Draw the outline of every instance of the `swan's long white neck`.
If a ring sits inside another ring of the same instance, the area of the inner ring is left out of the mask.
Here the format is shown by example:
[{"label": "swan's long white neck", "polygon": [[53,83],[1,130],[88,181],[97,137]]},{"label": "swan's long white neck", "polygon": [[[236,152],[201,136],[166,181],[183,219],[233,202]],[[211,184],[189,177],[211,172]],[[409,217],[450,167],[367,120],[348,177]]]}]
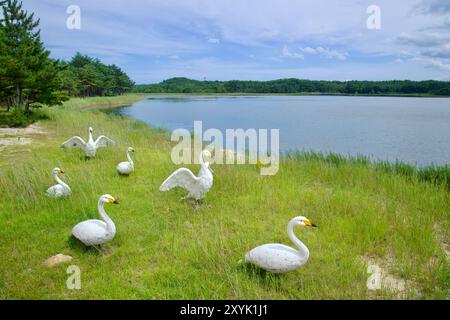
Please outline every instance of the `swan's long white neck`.
[{"label": "swan's long white neck", "polygon": [[107,214],[103,206],[104,202],[100,199],[98,203],[98,211],[100,215],[105,222],[107,226],[107,230],[113,234],[115,234],[116,230],[115,224],[114,223]]},{"label": "swan's long white neck", "polygon": [[53,173],[53,176],[57,183],[61,185],[65,188],[70,190],[70,187],[63,181],[59,178],[58,173],[54,172],[56,173]]},{"label": "swan's long white neck", "polygon": [[88,141],[89,143],[93,143],[94,142],[92,130],[89,130],[89,136]]},{"label": "swan's long white neck", "polygon": [[291,240],[298,248],[299,254],[304,261],[308,260],[309,256],[309,251],[307,247],[303,244],[303,242],[298,239],[294,233],[295,220],[291,220],[288,225],[287,230],[288,235]]},{"label": "swan's long white neck", "polygon": [[209,167],[210,163],[205,161],[203,157],[203,153],[201,153],[199,158],[199,162],[201,165],[201,169],[199,173],[199,176],[205,176],[203,175],[208,174],[212,176],[212,173]]},{"label": "swan's long white neck", "polygon": [[209,163],[203,163],[202,162],[201,167],[199,174],[199,177],[205,176],[206,175],[212,177],[212,173],[209,167]]},{"label": "swan's long white neck", "polygon": [[131,154],[130,156],[131,151],[127,151],[127,156],[128,162],[132,165],[130,166],[134,167],[134,163],[131,157]]}]

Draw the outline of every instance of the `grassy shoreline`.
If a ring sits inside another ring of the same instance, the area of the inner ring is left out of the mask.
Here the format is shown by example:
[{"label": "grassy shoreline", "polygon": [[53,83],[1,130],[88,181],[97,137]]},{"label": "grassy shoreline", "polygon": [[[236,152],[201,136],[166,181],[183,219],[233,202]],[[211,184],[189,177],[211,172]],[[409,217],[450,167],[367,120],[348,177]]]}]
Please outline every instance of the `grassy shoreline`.
[{"label": "grassy shoreline", "polygon": [[63,107],[66,108],[86,109],[95,108],[97,109],[102,108],[112,108],[134,103],[139,101],[143,99],[148,95],[145,94],[127,94],[120,96],[99,97],[79,98],[73,98],[68,101],[63,103]]},{"label": "grassy shoreline", "polygon": [[[190,202],[180,202],[183,191],[159,193],[159,184],[177,167],[170,162],[171,143],[167,132],[151,128],[142,122],[105,113],[95,108],[122,105],[125,101],[118,99],[72,101],[63,106],[49,109],[50,120],[40,122],[48,134],[34,142],[28,154],[0,171],[0,299],[7,299],[275,299],[388,299],[398,297],[398,293],[386,289],[375,293],[366,289],[368,260],[374,260],[396,278],[407,282],[407,288],[401,298],[422,299],[448,299],[448,261],[442,246],[448,242],[450,196],[444,185],[426,183],[414,175],[407,177],[381,170],[365,164],[312,157],[282,159],[279,174],[262,178],[254,165],[214,166],[215,174],[214,186],[197,212]],[[291,245],[285,231],[288,220],[297,215],[305,215],[320,226],[317,230],[295,230],[311,251],[310,260],[301,270],[280,276],[262,273],[236,264],[247,250],[264,243],[277,242]],[[122,206],[105,208],[117,226],[116,238],[101,251],[87,251],[70,237],[70,229],[81,220],[98,217],[96,206],[98,195],[110,193],[120,200]],[[100,150],[97,159],[86,161],[79,150],[63,150],[59,148],[61,142],[73,135],[86,136],[88,126],[93,126],[95,135],[105,134],[118,141],[115,147]],[[56,201],[44,197],[45,189],[53,184],[50,173],[56,165],[66,170],[66,178],[74,193],[68,200]],[[136,149],[136,173],[127,178],[120,178],[115,171],[115,165],[125,159],[125,150],[130,145]],[[81,271],[82,290],[68,290],[66,267],[71,264],[79,266]],[[70,254],[74,261],[49,269],[43,266],[43,261],[58,253]],[[191,165],[191,169],[197,172],[199,166]]]}]

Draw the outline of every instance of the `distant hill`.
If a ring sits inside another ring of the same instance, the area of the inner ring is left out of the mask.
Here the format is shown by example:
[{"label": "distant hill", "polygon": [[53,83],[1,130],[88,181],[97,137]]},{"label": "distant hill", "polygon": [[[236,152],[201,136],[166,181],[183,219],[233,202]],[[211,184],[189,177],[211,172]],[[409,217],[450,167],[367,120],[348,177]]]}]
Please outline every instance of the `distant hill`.
[{"label": "distant hill", "polygon": [[267,81],[242,81],[238,80],[224,81],[200,81],[180,77],[169,79],[156,84],[149,84],[135,85],[132,91],[142,93],[205,93],[209,94],[216,93],[254,93],[277,94],[296,94],[307,93],[360,95],[418,95],[441,96],[450,96],[450,82],[430,80],[424,81],[397,80],[383,81],[319,81],[299,79],[292,78]]}]

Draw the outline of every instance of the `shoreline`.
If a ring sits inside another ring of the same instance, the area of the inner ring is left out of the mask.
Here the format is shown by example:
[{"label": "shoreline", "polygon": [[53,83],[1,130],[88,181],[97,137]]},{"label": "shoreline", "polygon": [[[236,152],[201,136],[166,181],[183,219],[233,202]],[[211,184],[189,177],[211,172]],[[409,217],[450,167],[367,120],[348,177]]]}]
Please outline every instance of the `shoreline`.
[{"label": "shoreline", "polygon": [[62,106],[55,106],[49,108],[63,108],[86,109],[103,109],[114,108],[138,102],[145,99],[147,95],[143,94],[125,94],[120,96],[91,97],[78,97],[70,98],[68,101],[64,102]]},{"label": "shoreline", "polygon": [[159,96],[176,97],[185,97],[183,96],[190,97],[194,96],[203,97],[230,97],[237,96],[235,97],[246,96],[290,96],[294,97],[301,96],[320,96],[343,97],[382,97],[405,98],[442,98],[446,99],[450,98],[450,95],[446,96],[413,94],[405,94],[401,95],[395,94],[360,94],[356,95],[352,94],[326,93],[261,93],[135,93],[140,94],[147,96],[154,96],[161,97]]},{"label": "shoreline", "polygon": [[[318,160],[324,163],[338,166],[343,164],[352,165],[366,166],[386,173],[397,174],[408,177],[416,177],[420,180],[438,184],[445,183],[450,191],[450,163],[442,165],[431,164],[426,166],[421,166],[403,161],[399,160],[394,161],[378,159],[373,159],[369,156],[361,155],[341,154],[333,152],[319,152],[312,150],[305,150],[297,149],[295,150],[288,150],[284,152],[280,152],[280,158],[285,160],[289,159],[298,161],[311,160],[311,159]],[[101,105],[97,106],[94,104],[87,109],[99,110],[115,117],[129,119],[129,120],[143,123],[151,129],[158,129],[169,134],[171,130],[164,128],[157,128],[141,120],[133,118],[132,116],[115,114],[114,109],[122,108],[128,106],[119,102],[112,103],[108,106]],[[144,96],[144,100],[150,96]],[[134,101],[139,102],[140,100]]]}]

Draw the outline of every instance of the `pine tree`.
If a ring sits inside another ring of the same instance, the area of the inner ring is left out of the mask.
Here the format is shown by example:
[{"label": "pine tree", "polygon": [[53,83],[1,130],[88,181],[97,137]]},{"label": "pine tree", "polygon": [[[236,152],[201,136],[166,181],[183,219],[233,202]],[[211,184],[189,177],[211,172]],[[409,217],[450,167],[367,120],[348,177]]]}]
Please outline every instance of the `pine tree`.
[{"label": "pine tree", "polygon": [[6,105],[9,110],[11,106],[11,101],[10,97],[14,94],[13,89],[13,85],[11,81],[5,76],[7,70],[7,66],[12,62],[6,54],[7,50],[6,41],[4,34],[0,28],[0,105]]},{"label": "pine tree", "polygon": [[22,9],[22,3],[17,0],[6,0],[1,3],[2,6],[3,16],[0,20],[0,30],[3,34],[6,47],[0,59],[3,63],[3,67],[0,70],[0,78],[5,79],[14,89],[14,94],[9,97],[10,103],[18,109],[24,109],[27,114],[32,104],[59,104],[67,98],[59,91],[60,86],[58,74],[58,62],[49,58],[50,52],[45,49],[43,44],[40,39],[39,19],[36,20],[33,13],[30,14]]}]

